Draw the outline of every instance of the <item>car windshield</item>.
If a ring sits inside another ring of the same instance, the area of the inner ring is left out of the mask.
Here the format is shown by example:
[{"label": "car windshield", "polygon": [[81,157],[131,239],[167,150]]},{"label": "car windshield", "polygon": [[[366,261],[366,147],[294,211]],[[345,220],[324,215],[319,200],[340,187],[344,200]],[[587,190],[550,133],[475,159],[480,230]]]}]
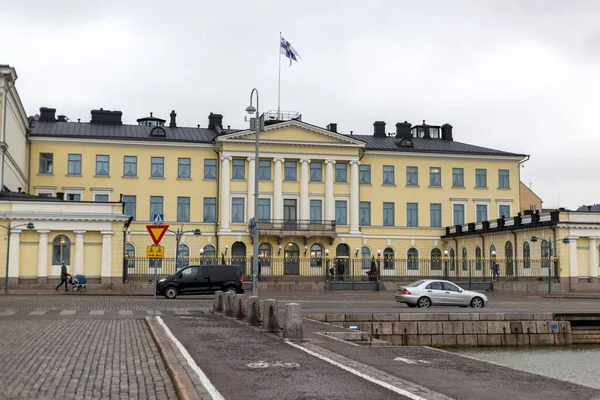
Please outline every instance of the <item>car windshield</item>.
[{"label": "car windshield", "polygon": [[421,285],[424,281],[425,280],[420,280],[418,281],[411,283],[413,284],[408,285],[408,287],[417,287]]}]

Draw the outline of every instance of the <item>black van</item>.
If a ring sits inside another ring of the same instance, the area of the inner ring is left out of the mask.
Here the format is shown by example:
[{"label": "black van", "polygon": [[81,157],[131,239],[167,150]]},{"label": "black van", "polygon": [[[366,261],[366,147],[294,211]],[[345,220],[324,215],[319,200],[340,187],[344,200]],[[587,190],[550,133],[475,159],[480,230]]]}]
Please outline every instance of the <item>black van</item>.
[{"label": "black van", "polygon": [[176,273],[160,280],[157,284],[157,294],[163,295],[169,299],[175,299],[177,295],[198,294],[210,294],[219,290],[234,293],[244,293],[242,286],[243,282],[243,276],[238,266],[228,265],[201,265],[199,266],[189,266],[180,270]]}]

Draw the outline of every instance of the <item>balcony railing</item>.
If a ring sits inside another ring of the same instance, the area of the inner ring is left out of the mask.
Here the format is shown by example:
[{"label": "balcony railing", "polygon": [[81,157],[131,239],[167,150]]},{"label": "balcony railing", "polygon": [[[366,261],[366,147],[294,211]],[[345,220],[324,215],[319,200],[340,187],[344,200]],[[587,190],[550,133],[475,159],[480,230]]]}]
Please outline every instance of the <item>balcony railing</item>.
[{"label": "balcony railing", "polygon": [[273,219],[269,220],[258,220],[257,224],[259,231],[289,231],[312,232],[321,232],[325,231],[330,232],[335,232],[336,226],[336,222],[333,220],[294,220]]}]

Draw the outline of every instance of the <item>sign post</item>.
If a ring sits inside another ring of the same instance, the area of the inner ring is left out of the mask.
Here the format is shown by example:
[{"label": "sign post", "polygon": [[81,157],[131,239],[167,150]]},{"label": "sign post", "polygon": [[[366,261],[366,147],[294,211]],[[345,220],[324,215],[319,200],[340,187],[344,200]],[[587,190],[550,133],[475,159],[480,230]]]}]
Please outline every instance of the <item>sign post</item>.
[{"label": "sign post", "polygon": [[[147,251],[147,257],[155,259],[162,259],[164,255],[164,248],[160,246],[160,242],[163,237],[168,229],[169,225],[164,225],[157,224],[153,225],[145,225],[154,243],[154,246],[148,246]],[[156,297],[157,275],[157,267],[155,262],[154,266],[153,303],[153,317],[157,316],[156,315]],[[158,218],[153,219],[157,223],[162,223],[162,216],[159,215]]]}]

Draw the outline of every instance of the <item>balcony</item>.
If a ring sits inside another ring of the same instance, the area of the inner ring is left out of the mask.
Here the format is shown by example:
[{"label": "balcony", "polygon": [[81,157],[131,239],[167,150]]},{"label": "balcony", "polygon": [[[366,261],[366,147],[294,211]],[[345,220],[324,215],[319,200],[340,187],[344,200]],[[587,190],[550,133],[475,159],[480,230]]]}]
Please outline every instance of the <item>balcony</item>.
[{"label": "balcony", "polygon": [[336,222],[333,220],[294,220],[272,219],[270,220],[258,220],[257,225],[260,235],[271,236],[277,236],[281,238],[285,236],[303,236],[306,240],[310,237],[328,237],[331,239],[336,237]]}]

